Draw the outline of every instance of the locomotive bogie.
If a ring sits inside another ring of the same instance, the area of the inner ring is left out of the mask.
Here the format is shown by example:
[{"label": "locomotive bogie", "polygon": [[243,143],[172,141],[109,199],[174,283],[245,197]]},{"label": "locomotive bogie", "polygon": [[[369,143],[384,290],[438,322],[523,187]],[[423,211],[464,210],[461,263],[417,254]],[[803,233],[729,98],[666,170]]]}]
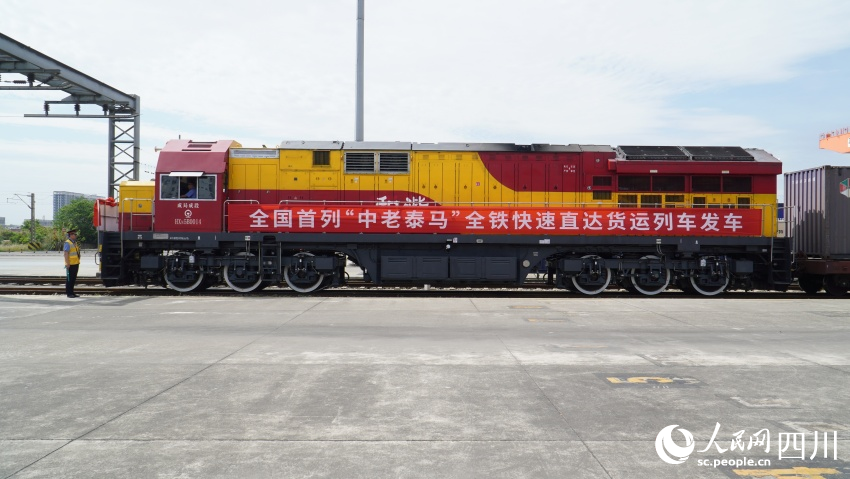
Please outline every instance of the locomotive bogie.
[{"label": "locomotive bogie", "polygon": [[640,258],[640,267],[630,269],[629,280],[631,287],[638,292],[644,295],[650,296],[658,294],[664,291],[670,283],[671,277],[671,271],[658,256],[652,255],[648,255]]},{"label": "locomotive bogie", "polygon": [[776,289],[764,278],[768,277],[765,264],[760,267],[761,273],[756,278],[755,263],[752,259],[738,259],[711,256],[687,257],[646,255],[638,258],[618,257],[605,258],[595,255],[586,255],[579,258],[560,259],[558,271],[563,277],[558,286],[588,295],[596,295],[605,290],[609,284],[615,284],[632,293],[652,296],[662,292],[673,286],[687,293],[708,296],[714,296],[734,287],[738,289],[752,289],[755,282],[759,289]]},{"label": "locomotive bogie", "polygon": [[611,268],[607,267],[604,260],[600,257],[595,255],[585,255],[580,260],[581,267],[579,271],[571,276],[570,280],[574,289],[579,292],[589,296],[593,296],[601,293],[606,290],[611,283],[612,277]]},{"label": "locomotive bogie", "polygon": [[850,275],[830,275],[824,277],[824,287],[827,293],[833,296],[846,296],[850,287]]},{"label": "locomotive bogie", "polygon": [[[688,274],[689,289],[705,296],[715,296],[725,291],[729,286],[732,278],[729,263],[722,257],[709,257],[700,258],[698,265]],[[740,274],[752,272],[752,263],[737,261],[735,264],[735,271]],[[743,276],[738,279],[742,283],[748,280],[748,276]]]},{"label": "locomotive bogie", "polygon": [[307,252],[300,252],[291,257],[284,269],[283,274],[286,284],[294,291],[301,293],[309,293],[317,290],[328,283],[325,282],[326,274],[317,268],[317,259],[314,254]]},{"label": "locomotive bogie", "polygon": [[202,268],[196,261],[196,256],[190,252],[179,252],[165,257],[165,266],[162,272],[164,280],[168,287],[179,292],[196,292],[205,289],[204,287],[210,285],[210,280]]},{"label": "locomotive bogie", "polygon": [[243,252],[239,252],[231,257],[226,261],[221,273],[227,286],[235,291],[245,293],[261,290],[264,284],[263,271],[259,258],[256,254]]},{"label": "locomotive bogie", "polygon": [[846,296],[850,287],[850,274],[823,274],[807,272],[803,272],[798,274],[800,288],[808,294],[813,295],[823,290],[829,295],[839,297]]}]

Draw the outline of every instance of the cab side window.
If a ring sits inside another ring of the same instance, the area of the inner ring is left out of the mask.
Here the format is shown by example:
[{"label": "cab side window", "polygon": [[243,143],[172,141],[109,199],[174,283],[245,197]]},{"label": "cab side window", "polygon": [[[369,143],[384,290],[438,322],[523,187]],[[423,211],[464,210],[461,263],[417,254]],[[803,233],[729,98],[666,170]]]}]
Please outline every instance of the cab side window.
[{"label": "cab side window", "polygon": [[160,178],[160,199],[177,199],[180,195],[179,191],[180,189],[180,178],[163,175]]},{"label": "cab side window", "polygon": [[190,177],[172,176],[166,175],[160,175],[160,199],[184,199],[186,194],[190,189],[190,184],[194,185],[195,191],[194,199],[205,200],[212,200],[216,199],[216,177],[213,175],[206,175],[198,177]]},{"label": "cab side window", "polygon": [[200,199],[214,200],[216,197],[216,180],[215,176],[202,176],[197,179],[197,198]]}]

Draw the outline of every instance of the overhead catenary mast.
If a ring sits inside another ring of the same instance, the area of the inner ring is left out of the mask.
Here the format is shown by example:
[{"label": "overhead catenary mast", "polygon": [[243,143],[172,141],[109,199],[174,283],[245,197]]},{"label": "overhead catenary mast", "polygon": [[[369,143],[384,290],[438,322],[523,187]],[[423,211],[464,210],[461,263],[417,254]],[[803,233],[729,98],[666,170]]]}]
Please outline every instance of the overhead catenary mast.
[{"label": "overhead catenary mast", "polygon": [[365,0],[358,0],[357,29],[357,56],[356,79],[356,130],[355,141],[363,141],[364,137],[364,128],[363,124],[364,110],[364,11],[365,9],[364,4]]}]

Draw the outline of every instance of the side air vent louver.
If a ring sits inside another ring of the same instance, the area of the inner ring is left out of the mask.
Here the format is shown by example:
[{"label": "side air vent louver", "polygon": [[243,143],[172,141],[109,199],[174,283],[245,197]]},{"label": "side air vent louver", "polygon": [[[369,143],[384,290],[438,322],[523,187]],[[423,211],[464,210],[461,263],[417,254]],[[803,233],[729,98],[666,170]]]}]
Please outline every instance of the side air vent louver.
[{"label": "side air vent louver", "polygon": [[409,153],[379,153],[379,173],[409,173]]},{"label": "side air vent louver", "polygon": [[345,173],[375,173],[375,154],[370,152],[369,153],[359,152],[345,152]]}]

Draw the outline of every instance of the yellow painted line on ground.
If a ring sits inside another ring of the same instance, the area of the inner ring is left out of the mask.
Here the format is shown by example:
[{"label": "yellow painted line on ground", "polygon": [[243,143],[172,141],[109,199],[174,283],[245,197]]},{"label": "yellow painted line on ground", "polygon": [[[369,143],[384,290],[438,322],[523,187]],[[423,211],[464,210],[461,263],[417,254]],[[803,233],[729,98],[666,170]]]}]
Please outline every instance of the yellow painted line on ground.
[{"label": "yellow painted line on ground", "polygon": [[617,384],[628,384],[626,383],[635,384],[662,383],[672,383],[675,381],[671,378],[665,377],[628,377],[624,382],[621,378],[613,377],[608,377],[607,380],[612,383]]},{"label": "yellow painted line on ground", "polygon": [[828,475],[842,474],[838,470],[831,468],[794,467],[789,469],[733,469],[733,472],[740,477],[751,478],[793,479],[828,479]]},{"label": "yellow painted line on ground", "polygon": [[651,385],[655,384],[664,385],[673,385],[682,386],[699,385],[700,381],[694,378],[673,376],[669,377],[657,376],[606,376],[605,380],[614,385]]}]

